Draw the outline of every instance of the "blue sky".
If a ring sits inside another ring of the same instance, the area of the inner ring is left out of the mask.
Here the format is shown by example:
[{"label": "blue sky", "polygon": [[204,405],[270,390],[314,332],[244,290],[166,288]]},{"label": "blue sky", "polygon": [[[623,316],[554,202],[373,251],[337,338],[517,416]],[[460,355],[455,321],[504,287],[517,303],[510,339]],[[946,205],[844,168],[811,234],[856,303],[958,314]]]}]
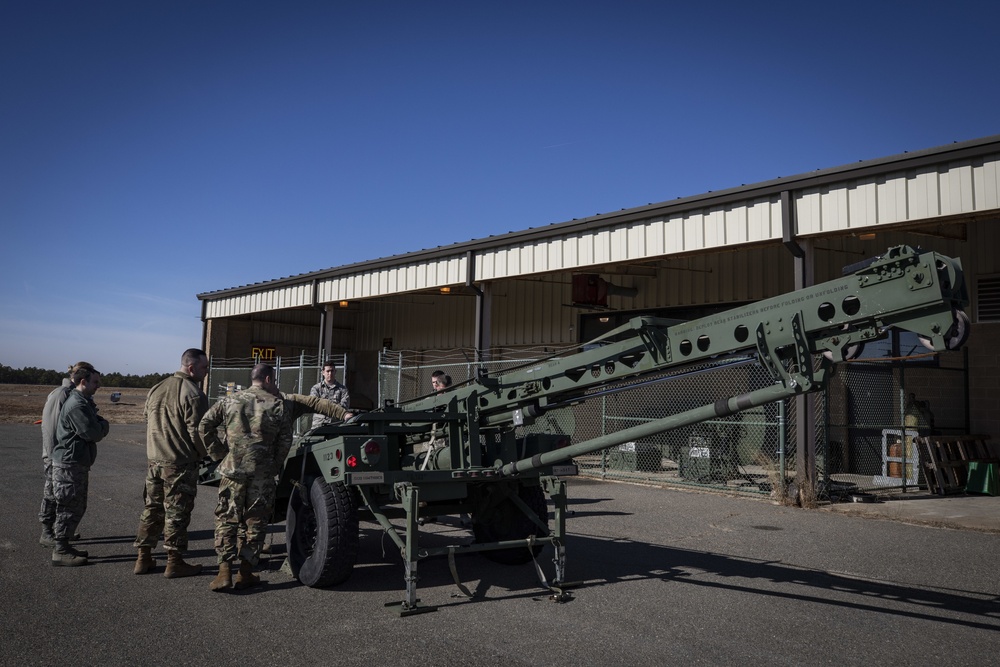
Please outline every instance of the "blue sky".
[{"label": "blue sky", "polygon": [[61,369],[83,358],[105,371],[141,374],[176,370],[181,351],[202,341],[198,293],[428,248],[1000,133],[996,46],[1000,28],[993,2],[702,2],[460,2],[48,1],[0,2],[0,213],[4,248],[0,280],[0,364]]}]

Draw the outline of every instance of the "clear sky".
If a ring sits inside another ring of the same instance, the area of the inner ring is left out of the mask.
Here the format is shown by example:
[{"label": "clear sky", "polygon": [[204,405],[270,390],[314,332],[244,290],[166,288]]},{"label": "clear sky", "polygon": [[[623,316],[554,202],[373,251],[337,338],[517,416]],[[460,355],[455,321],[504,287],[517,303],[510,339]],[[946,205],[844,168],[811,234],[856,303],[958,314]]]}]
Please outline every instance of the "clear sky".
[{"label": "clear sky", "polygon": [[161,1],[0,0],[0,216],[3,256],[0,272],[0,364],[61,369],[82,358],[107,371],[141,374],[176,370],[181,350],[201,343],[200,303],[195,294],[519,230],[1000,133],[999,25],[996,1],[835,2],[494,1]]}]

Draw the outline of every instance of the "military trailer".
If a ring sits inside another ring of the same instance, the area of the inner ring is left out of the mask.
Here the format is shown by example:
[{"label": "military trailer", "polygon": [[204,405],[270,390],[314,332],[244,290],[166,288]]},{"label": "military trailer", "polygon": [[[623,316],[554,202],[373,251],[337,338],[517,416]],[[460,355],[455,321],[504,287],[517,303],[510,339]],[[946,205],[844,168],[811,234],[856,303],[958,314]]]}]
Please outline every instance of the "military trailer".
[{"label": "military trailer", "polygon": [[[582,347],[578,353],[534,363],[496,376],[483,375],[446,391],[401,404],[389,404],[343,423],[316,428],[300,439],[291,449],[278,480],[276,515],[285,512],[288,559],[294,576],[310,587],[336,586],[349,578],[359,556],[359,511],[378,523],[398,548],[403,562],[403,600],[391,607],[402,616],[435,609],[417,601],[418,563],[425,558],[479,552],[501,564],[529,563],[546,544],[553,547],[554,576],[548,585],[554,600],[566,600],[566,477],[578,474],[572,458],[744,411],[823,388],[835,365],[858,356],[865,343],[884,337],[892,326],[915,333],[930,351],[957,350],[968,336],[967,297],[960,260],[900,245],[875,258],[849,268],[842,278],[682,324],[640,316]],[[575,442],[565,428],[544,429],[544,421],[603,387],[695,364],[724,363],[735,355],[754,354],[773,377],[773,384],[612,433]],[[471,540],[444,547],[419,546],[421,524],[447,514],[471,519]]]}]

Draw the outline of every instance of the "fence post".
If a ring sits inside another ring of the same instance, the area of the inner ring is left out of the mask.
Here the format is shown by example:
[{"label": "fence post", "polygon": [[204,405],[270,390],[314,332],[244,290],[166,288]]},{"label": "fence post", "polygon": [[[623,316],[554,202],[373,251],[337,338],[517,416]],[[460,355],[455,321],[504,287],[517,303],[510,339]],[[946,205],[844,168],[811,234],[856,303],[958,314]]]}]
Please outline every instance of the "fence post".
[{"label": "fence post", "polygon": [[787,442],[786,425],[786,406],[787,400],[782,399],[778,403],[779,409],[778,413],[779,449],[779,497],[784,498],[787,492],[786,487],[786,474],[785,470],[786,460],[786,446]]},{"label": "fence post", "polygon": [[398,405],[401,401],[402,373],[402,354],[400,351],[397,355],[397,377],[396,398],[396,402]]},{"label": "fence post", "polygon": [[303,388],[304,362],[304,351],[300,351],[299,369],[298,386],[298,392],[296,393],[303,394]]}]

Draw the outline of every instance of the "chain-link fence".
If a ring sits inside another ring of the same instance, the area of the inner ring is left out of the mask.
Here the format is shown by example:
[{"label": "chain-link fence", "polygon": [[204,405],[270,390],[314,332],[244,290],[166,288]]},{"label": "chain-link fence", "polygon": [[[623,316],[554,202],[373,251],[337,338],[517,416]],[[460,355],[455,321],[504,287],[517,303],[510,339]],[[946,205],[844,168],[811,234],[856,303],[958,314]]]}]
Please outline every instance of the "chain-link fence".
[{"label": "chain-link fence", "polygon": [[826,450],[817,454],[818,475],[832,496],[861,492],[877,492],[909,490],[925,485],[922,456],[914,440],[918,436],[969,432],[967,358],[964,351],[906,358],[885,355],[842,365],[828,386],[825,421],[828,434]]},{"label": "chain-link fence", "polygon": [[[323,364],[327,361],[334,361],[342,378],[346,375],[347,354],[320,356],[303,354],[296,357],[279,357],[268,361],[275,369],[276,381],[280,390],[284,393],[308,394],[312,386],[319,382]],[[212,357],[210,361],[208,377],[208,395],[210,403],[250,386],[252,368],[260,360],[252,358],[224,358]],[[311,416],[307,415],[297,420],[295,431],[296,435],[300,435],[310,428]]]},{"label": "chain-link fence", "polygon": [[[750,493],[781,492],[789,471],[795,468],[787,434],[786,406],[783,402],[678,429],[574,459],[583,474],[607,479],[706,486]],[[766,370],[749,357],[720,364],[707,364],[601,387],[590,392],[585,402],[549,411],[544,420],[529,427],[518,427],[524,434],[540,430],[570,434],[574,441],[583,441],[711,403],[721,397],[739,394],[768,386],[774,382]],[[430,374],[439,369],[450,375],[456,385],[473,377],[480,366],[492,375],[501,375],[512,368],[558,355],[551,347],[509,352],[505,358],[475,364],[472,350],[443,353],[385,351],[379,356],[379,403],[386,399],[402,402],[431,393]],[[566,353],[580,349],[573,345],[557,352]]]},{"label": "chain-link fence", "polygon": [[489,360],[475,362],[475,350],[467,349],[413,351],[401,350],[384,350],[379,354],[378,381],[378,406],[384,405],[387,400],[398,404],[434,393],[431,383],[431,375],[439,369],[451,377],[453,386],[475,378],[479,369],[494,377],[519,366],[556,356],[561,352],[579,350],[578,346],[566,346],[562,348],[544,347],[520,348],[494,351]]},{"label": "chain-link fence", "polygon": [[[794,471],[794,458],[787,428],[787,402],[777,402],[718,419],[686,426],[574,459],[584,473],[610,479],[721,488],[734,492],[761,493],[782,492],[790,469]],[[595,437],[713,403],[720,398],[745,393],[774,384],[768,372],[753,359],[743,358],[719,363],[708,363],[606,388],[577,409],[576,439]]]}]

